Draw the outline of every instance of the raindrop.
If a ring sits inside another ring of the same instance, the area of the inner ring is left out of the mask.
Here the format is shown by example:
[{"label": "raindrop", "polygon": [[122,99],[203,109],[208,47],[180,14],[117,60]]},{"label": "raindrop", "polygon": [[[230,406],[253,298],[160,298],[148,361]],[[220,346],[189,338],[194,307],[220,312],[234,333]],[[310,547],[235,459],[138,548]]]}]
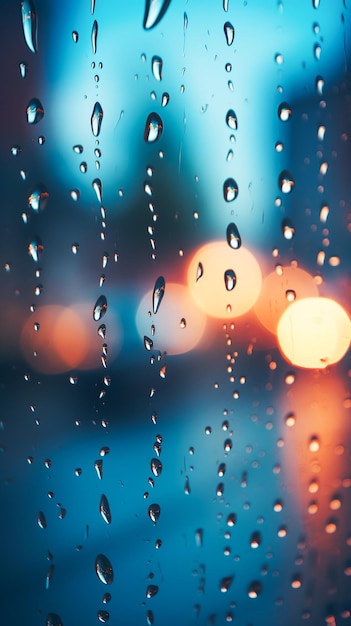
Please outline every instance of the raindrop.
[{"label": "raindrop", "polygon": [[187,475],[186,478],[184,490],[185,495],[190,495],[191,491],[191,489],[189,479]]},{"label": "raindrop", "polygon": [[196,283],[202,277],[204,273],[204,269],[202,264],[200,261],[198,264],[196,275]]},{"label": "raindrop", "polygon": [[50,613],[47,615],[46,622],[46,626],[63,626],[62,621],[59,615],[55,613]]},{"label": "raindrop", "polygon": [[91,0],[91,14],[94,15],[96,0]]},{"label": "raindrop", "polygon": [[106,337],[106,328],[105,324],[101,324],[98,328],[97,331],[98,335],[103,339],[107,338]]},{"label": "raindrop", "polygon": [[106,592],[103,597],[102,600],[103,603],[105,604],[111,601],[112,597],[110,593],[108,592]]},{"label": "raindrop", "polygon": [[282,220],[281,228],[285,239],[290,240],[294,237],[295,233],[295,228],[292,222],[289,218],[286,218]]},{"label": "raindrop", "polygon": [[158,522],[160,515],[161,509],[160,511],[160,506],[157,504],[151,504],[148,508],[148,514],[151,521],[155,524]]},{"label": "raindrop", "polygon": [[21,3],[21,9],[23,30],[25,41],[27,45],[31,52],[35,54],[38,50],[37,43],[37,19],[34,4],[31,0],[23,0]]},{"label": "raindrop", "polygon": [[96,194],[97,199],[101,204],[102,200],[102,183],[100,179],[99,178],[95,178],[92,183],[92,186]]},{"label": "raindrop", "polygon": [[77,43],[79,39],[79,35],[77,31],[72,31],[72,38],[74,43]]},{"label": "raindrop", "polygon": [[224,276],[225,288],[226,286],[227,291],[232,291],[234,288],[236,284],[236,276],[235,272],[231,269],[229,269],[225,271]]},{"label": "raindrop", "polygon": [[41,511],[40,511],[37,518],[37,522],[40,528],[45,529],[47,526],[47,524],[45,516],[43,512]]},{"label": "raindrop", "polygon": [[233,130],[237,130],[238,126],[238,123],[236,114],[233,109],[229,109],[226,115],[226,122],[229,128]]},{"label": "raindrop", "polygon": [[153,56],[152,59],[152,71],[153,75],[156,80],[160,81],[162,80],[162,76],[163,62],[161,57],[157,56]]},{"label": "raindrop", "polygon": [[109,619],[110,615],[108,611],[104,610],[99,610],[97,613],[98,620],[102,623],[106,623]]},{"label": "raindrop", "polygon": [[11,147],[11,152],[12,156],[18,156],[22,151],[22,147],[18,145],[15,145]]},{"label": "raindrop", "polygon": [[95,461],[94,466],[98,477],[101,481],[103,477],[103,461],[100,459],[99,459]]},{"label": "raindrop", "polygon": [[146,336],[144,336],[144,345],[145,349],[149,351],[152,350],[153,346],[153,340]]},{"label": "raindrop", "polygon": [[230,247],[234,249],[238,249],[241,247],[241,243],[242,243],[240,234],[238,229],[235,223],[230,223],[227,227],[226,234],[227,242]]},{"label": "raindrop", "polygon": [[253,599],[257,598],[260,594],[262,590],[262,586],[260,582],[258,581],[254,581],[249,585],[248,590],[248,596]]},{"label": "raindrop", "polygon": [[163,123],[160,117],[157,113],[153,112],[148,115],[145,126],[144,133],[144,140],[149,143],[153,143],[160,139],[163,131]]},{"label": "raindrop", "polygon": [[93,54],[96,54],[97,48],[97,44],[98,28],[98,24],[96,20],[95,19],[92,27],[91,38],[92,48]]},{"label": "raindrop", "polygon": [[285,122],[289,120],[292,114],[292,112],[291,108],[289,104],[285,102],[284,102],[279,105],[278,110],[278,116],[280,120]]},{"label": "raindrop", "polygon": [[146,621],[148,626],[152,626],[154,623],[154,616],[152,611],[150,610],[148,610],[146,616]]},{"label": "raindrop", "polygon": [[295,183],[290,173],[286,170],[285,170],[280,173],[278,180],[278,183],[279,187],[283,193],[290,193],[293,189]]},{"label": "raindrop", "polygon": [[230,513],[227,518],[227,526],[232,527],[236,524],[237,520],[237,517],[235,513]]},{"label": "raindrop", "polygon": [[108,558],[104,554],[100,554],[96,557],[95,564],[95,570],[98,577],[103,584],[108,585],[112,585],[114,575],[112,565]]},{"label": "raindrop", "polygon": [[168,105],[170,98],[169,94],[168,92],[164,92],[162,95],[161,105],[162,107],[166,107]]},{"label": "raindrop", "polygon": [[31,241],[28,246],[28,252],[29,254],[35,262],[39,262],[41,259],[42,253],[44,249],[44,247],[41,241],[38,237],[34,237]]},{"label": "raindrop", "polygon": [[320,60],[322,49],[320,45],[319,44],[315,44],[314,47],[314,56],[316,60]]},{"label": "raindrop", "polygon": [[185,327],[186,329],[187,322],[186,324],[186,320],[185,318],[181,318],[180,323],[180,328],[184,329]]},{"label": "raindrop", "polygon": [[49,194],[47,190],[44,186],[37,186],[28,197],[28,207],[37,212],[45,209],[48,200]]},{"label": "raindrop", "polygon": [[101,295],[97,300],[94,307],[93,312],[93,318],[95,321],[99,321],[105,314],[107,310],[107,301],[105,296]]},{"label": "raindrop", "polygon": [[252,533],[250,540],[250,544],[251,548],[256,549],[261,545],[262,539],[261,534],[258,532],[256,531]]},{"label": "raindrop", "polygon": [[82,153],[84,149],[82,145],[78,144],[77,144],[73,146],[73,151],[78,154],[81,154]]},{"label": "raindrop", "polygon": [[320,0],[312,0],[312,5],[314,9],[317,9],[318,8],[320,4]]},{"label": "raindrop", "polygon": [[156,281],[154,287],[152,297],[152,301],[153,313],[156,314],[159,308],[161,302],[163,298],[165,291],[165,280],[163,276],[160,276]]},{"label": "raindrop", "polygon": [[228,576],[223,578],[222,578],[220,582],[220,590],[222,593],[226,593],[229,589],[233,581],[234,576]]},{"label": "raindrop", "polygon": [[23,62],[22,61],[19,65],[20,72],[21,78],[25,78],[27,74],[28,68],[27,64]]},{"label": "raindrop", "polygon": [[197,547],[202,547],[203,545],[203,538],[204,532],[202,528],[200,528],[195,531],[195,542]]},{"label": "raindrop", "polygon": [[227,45],[230,46],[231,46],[234,40],[235,33],[233,25],[228,21],[224,24],[224,32],[226,40]]},{"label": "raindrop", "polygon": [[29,101],[26,110],[27,120],[28,124],[35,124],[39,123],[44,116],[44,109],[39,99],[34,98]]},{"label": "raindrop", "polygon": [[144,17],[143,22],[143,27],[147,30],[152,28],[156,26],[161,20],[166,12],[171,0],[146,0]]},{"label": "raindrop", "polygon": [[238,194],[238,186],[236,182],[233,178],[229,178],[224,182],[223,187],[223,192],[224,198],[226,202],[231,202],[237,198]]},{"label": "raindrop", "polygon": [[316,79],[315,83],[317,92],[320,96],[321,95],[323,94],[323,90],[325,83],[324,79],[320,76],[317,76]]},{"label": "raindrop", "polygon": [[110,524],[112,520],[109,503],[106,496],[103,493],[101,496],[99,508],[100,508],[100,512],[101,516],[106,523],[106,524]]},{"label": "raindrop", "polygon": [[162,471],[162,462],[157,458],[152,458],[150,464],[151,470],[154,476],[158,477],[161,475]]},{"label": "raindrop", "polygon": [[99,102],[96,102],[94,106],[93,111],[91,117],[91,126],[92,132],[95,137],[99,136],[101,130],[101,126],[103,118],[103,111],[101,106]]},{"label": "raindrop", "polygon": [[147,598],[151,598],[155,596],[158,592],[159,589],[158,586],[150,584],[147,588],[146,593]]},{"label": "raindrop", "polygon": [[294,290],[290,289],[288,290],[286,290],[285,294],[287,302],[293,302],[296,298],[296,292]]},{"label": "raindrop", "polygon": [[70,191],[70,195],[73,201],[78,201],[80,197],[80,191],[77,189],[73,189]]}]

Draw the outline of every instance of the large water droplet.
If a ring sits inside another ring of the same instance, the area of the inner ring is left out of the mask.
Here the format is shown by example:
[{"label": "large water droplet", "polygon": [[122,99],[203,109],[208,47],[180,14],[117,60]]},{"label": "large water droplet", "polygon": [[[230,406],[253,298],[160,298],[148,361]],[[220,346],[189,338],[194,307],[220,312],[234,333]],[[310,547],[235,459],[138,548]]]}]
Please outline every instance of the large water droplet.
[{"label": "large water droplet", "polygon": [[155,524],[158,522],[160,515],[161,509],[160,511],[160,506],[157,504],[151,504],[148,508],[148,513],[149,517],[154,524]]},{"label": "large water droplet", "polygon": [[242,243],[240,234],[238,229],[235,223],[230,223],[227,227],[226,234],[227,242],[230,247],[234,249],[238,249],[241,247],[241,243]]},{"label": "large water droplet", "polygon": [[156,80],[160,81],[162,80],[162,76],[163,62],[161,57],[157,56],[153,56],[152,61],[152,69],[153,75]]},{"label": "large water droplet", "polygon": [[150,29],[156,26],[160,21],[164,15],[169,5],[171,0],[146,0],[145,10],[143,24],[144,29]]},{"label": "large water droplet", "polygon": [[234,129],[232,130],[237,130],[238,126],[238,123],[236,114],[233,109],[229,109],[226,115],[226,122],[229,128]]},{"label": "large water droplet", "polygon": [[94,307],[93,312],[93,318],[95,321],[99,321],[105,314],[107,310],[107,300],[105,296],[101,295],[97,300]]},{"label": "large water droplet", "polygon": [[101,495],[100,504],[100,512],[101,516],[106,523],[110,524],[112,520],[109,503],[106,496],[103,494]]},{"label": "large water droplet", "polygon": [[224,182],[223,187],[223,192],[224,198],[227,202],[231,202],[237,198],[238,194],[238,186],[236,182],[233,178],[229,178]]},{"label": "large water droplet", "polygon": [[161,475],[162,471],[162,462],[157,458],[152,458],[150,464],[151,470],[154,476],[158,477]]},{"label": "large water droplet", "polygon": [[37,212],[45,209],[48,200],[49,194],[47,190],[44,186],[37,186],[28,197],[28,207]]},{"label": "large water droplet", "polygon": [[44,109],[39,99],[34,98],[29,101],[26,109],[27,121],[30,124],[36,124],[41,121],[44,115]]},{"label": "large water droplet", "polygon": [[228,21],[224,24],[224,32],[226,40],[228,46],[231,46],[234,40],[235,32],[233,25]]},{"label": "large water droplet", "polygon": [[225,271],[224,276],[225,288],[226,286],[227,291],[232,291],[234,288],[236,284],[237,279],[234,271],[235,270],[229,269]]},{"label": "large water droplet", "polygon": [[149,143],[153,143],[160,139],[163,131],[163,123],[160,117],[157,113],[154,112],[149,114],[145,124],[144,135],[144,140]]},{"label": "large water droplet", "polygon": [[59,615],[55,613],[49,613],[46,618],[46,626],[63,626],[62,620],[61,619]]},{"label": "large water droplet", "polygon": [[103,111],[101,106],[99,102],[96,102],[94,106],[91,118],[91,126],[92,132],[95,137],[99,136],[101,130],[101,126],[103,118]]},{"label": "large water droplet", "polygon": [[104,554],[100,554],[96,557],[95,564],[95,570],[98,577],[103,584],[110,585],[112,584],[114,575],[112,565],[108,558]]},{"label": "large water droplet", "polygon": [[28,245],[28,252],[29,254],[35,262],[39,262],[41,259],[42,254],[44,247],[39,237],[34,237]]},{"label": "large water droplet", "polygon": [[35,54],[38,50],[37,45],[37,19],[34,4],[31,0],[23,0],[21,3],[21,9],[23,30],[25,41],[27,45],[31,52]]},{"label": "large water droplet", "polygon": [[97,49],[97,45],[98,27],[98,23],[95,19],[92,27],[91,38],[92,48],[93,54],[96,54]]},{"label": "large water droplet", "polygon": [[165,291],[165,280],[163,276],[161,276],[156,280],[153,291],[152,300],[153,313],[156,314],[158,310],[164,295]]},{"label": "large water droplet", "polygon": [[279,187],[283,193],[290,193],[293,189],[294,185],[294,181],[290,173],[286,170],[285,170],[280,173],[278,180],[278,183]]}]

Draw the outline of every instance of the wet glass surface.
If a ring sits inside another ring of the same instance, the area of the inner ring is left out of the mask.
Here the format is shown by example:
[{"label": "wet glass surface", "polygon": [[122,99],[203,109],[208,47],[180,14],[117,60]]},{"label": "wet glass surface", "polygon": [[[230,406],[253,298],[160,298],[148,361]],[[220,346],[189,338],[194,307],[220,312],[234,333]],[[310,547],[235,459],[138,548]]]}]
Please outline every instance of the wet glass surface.
[{"label": "wet glass surface", "polygon": [[80,624],[237,624],[248,626],[338,625],[351,623],[351,466],[350,462],[351,214],[351,14],[348,0],[227,0],[209,3],[148,0],[113,6],[101,0],[49,3],[43,0],[3,1],[2,6],[2,52],[0,264],[1,297],[0,312],[1,589],[0,623],[52,626]]}]

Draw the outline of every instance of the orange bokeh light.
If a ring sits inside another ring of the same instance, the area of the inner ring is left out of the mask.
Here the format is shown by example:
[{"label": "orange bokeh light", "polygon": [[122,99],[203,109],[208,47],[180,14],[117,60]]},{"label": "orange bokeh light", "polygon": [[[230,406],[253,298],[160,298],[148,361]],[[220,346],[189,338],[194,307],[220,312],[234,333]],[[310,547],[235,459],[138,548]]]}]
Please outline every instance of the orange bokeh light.
[{"label": "orange bokeh light", "polygon": [[[234,319],[244,314],[252,308],[258,297],[262,282],[262,276],[259,264],[253,254],[243,246],[238,249],[232,249],[225,241],[214,241],[203,246],[194,253],[189,265],[187,275],[188,285],[197,304],[204,312],[213,317],[223,319]],[[230,289],[226,288],[225,276],[227,276],[227,285]]]}]

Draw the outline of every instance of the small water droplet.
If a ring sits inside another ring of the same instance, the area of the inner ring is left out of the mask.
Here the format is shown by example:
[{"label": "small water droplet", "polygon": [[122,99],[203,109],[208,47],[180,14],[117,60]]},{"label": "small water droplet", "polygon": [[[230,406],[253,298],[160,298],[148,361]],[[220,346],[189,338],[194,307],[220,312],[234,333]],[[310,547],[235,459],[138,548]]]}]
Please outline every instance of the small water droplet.
[{"label": "small water droplet", "polygon": [[235,200],[237,198],[238,194],[238,186],[236,182],[233,178],[229,178],[224,182],[223,187],[223,195],[226,202],[231,202]]},{"label": "small water droplet", "polygon": [[101,324],[98,328],[97,331],[98,335],[103,339],[107,338],[106,337],[106,328],[105,324]]},{"label": "small water droplet", "polygon": [[96,54],[97,48],[97,44],[98,28],[98,24],[97,20],[94,20],[91,33],[91,38],[92,48],[93,54]]},{"label": "small water droplet", "polygon": [[62,620],[61,619],[59,615],[55,613],[49,613],[46,618],[46,626],[63,626]]},{"label": "small water droplet", "polygon": [[317,9],[319,7],[320,1],[321,0],[312,0],[312,5],[314,9]]},{"label": "small water droplet", "polygon": [[15,145],[11,147],[11,152],[12,156],[18,156],[22,151],[22,147],[18,145]]},{"label": "small water droplet", "polygon": [[322,49],[320,45],[321,44],[315,44],[314,47],[313,52],[314,50],[314,56],[316,60],[320,60],[321,56]]},{"label": "small water droplet", "polygon": [[146,0],[144,17],[143,21],[143,25],[144,29],[148,30],[156,26],[161,20],[167,10],[171,0]]},{"label": "small water droplet", "polygon": [[107,592],[103,595],[102,602],[105,604],[110,602],[112,598],[112,595],[108,592]]},{"label": "small water droplet", "polygon": [[148,626],[152,626],[154,623],[154,616],[152,611],[150,610],[148,610],[146,616],[146,621]]},{"label": "small water droplet", "polygon": [[95,321],[99,321],[105,314],[107,310],[107,300],[105,296],[101,295],[97,300],[94,307],[93,312],[93,318]]},{"label": "small water droplet", "polygon": [[144,140],[149,143],[153,143],[159,140],[162,134],[163,130],[163,123],[160,117],[157,113],[153,112],[148,115],[145,126],[144,133]]},{"label": "small water droplet", "polygon": [[229,589],[233,581],[234,576],[228,576],[223,578],[222,578],[220,582],[220,590],[222,593],[226,593]]},{"label": "small water droplet", "polygon": [[180,323],[180,328],[182,328],[182,329],[186,328],[187,325],[186,320],[185,318],[181,318]]},{"label": "small water droplet", "polygon": [[28,252],[29,254],[35,262],[39,262],[41,259],[42,253],[44,249],[44,247],[39,237],[34,237],[31,241],[28,246]]},{"label": "small water droplet", "polygon": [[102,623],[106,623],[108,620],[109,622],[110,615],[108,611],[104,610],[100,610],[97,612],[97,616],[98,620]]},{"label": "small water droplet", "polygon": [[25,79],[24,78],[26,77],[28,70],[28,65],[26,63],[22,62],[19,65],[20,72],[21,78]]},{"label": "small water droplet", "polygon": [[254,581],[249,585],[248,590],[248,597],[254,599],[258,597],[262,591],[262,586],[260,582],[258,581]]},{"label": "small water droplet", "polygon": [[317,76],[316,79],[315,83],[317,92],[320,96],[321,95],[323,94],[323,90],[325,83],[324,79],[320,76]]},{"label": "small water droplet", "polygon": [[226,286],[227,291],[232,291],[234,288],[236,284],[236,276],[235,272],[231,269],[229,269],[225,271],[224,276],[225,288]]},{"label": "small water droplet", "polygon": [[280,120],[285,122],[289,120],[292,114],[292,112],[291,108],[289,104],[285,102],[284,102],[279,105],[278,110],[278,116]]},{"label": "small water droplet", "polygon": [[154,77],[157,81],[161,81],[162,77],[163,61],[161,57],[155,55],[155,56],[152,57],[152,72]]},{"label": "small water droplet", "polygon": [[102,200],[102,183],[100,179],[99,178],[95,178],[92,183],[92,186],[96,194],[97,199],[101,204]]},{"label": "small water droplet", "polygon": [[161,105],[162,107],[166,107],[168,105],[170,98],[170,96],[168,92],[164,92],[162,95]]},{"label": "small water droplet", "polygon": [[104,554],[100,554],[96,557],[95,564],[95,570],[98,577],[103,584],[107,585],[111,585],[113,581],[114,575],[112,565],[108,558]]},{"label": "small water droplet", "polygon": [[40,528],[45,529],[47,526],[47,524],[45,516],[43,512],[41,511],[38,513],[37,522]]},{"label": "small water droplet", "polygon": [[72,31],[72,38],[74,43],[77,43],[79,39],[79,35],[77,31],[73,30],[75,31]]},{"label": "small water droplet", "polygon": [[35,8],[34,4],[32,0],[23,0],[21,4],[22,24],[25,41],[30,51],[35,54],[38,50],[37,43],[37,20]]},{"label": "small water droplet", "polygon": [[279,176],[278,181],[279,188],[280,188],[282,192],[286,194],[291,192],[293,189],[294,185],[294,181],[290,173],[286,170],[283,170]]},{"label": "small water droplet", "polygon": [[154,476],[158,477],[161,475],[162,471],[162,463],[159,458],[152,458],[150,464],[151,470]]},{"label": "small water droplet", "polygon": [[97,137],[99,136],[101,129],[102,122],[103,118],[103,111],[101,106],[99,102],[96,102],[94,106],[93,111],[91,117],[91,129],[94,136]]},{"label": "small water droplet", "polygon": [[234,249],[239,249],[241,246],[242,241],[241,238],[239,231],[235,223],[230,223],[227,227],[226,234],[227,242],[230,247]]},{"label": "small water droplet", "polygon": [[226,122],[229,128],[230,128],[233,130],[237,130],[238,126],[238,123],[236,114],[233,109],[229,109],[226,115]]},{"label": "small water droplet", "polygon": [[154,287],[152,297],[152,303],[153,313],[156,314],[158,310],[165,293],[165,280],[163,276],[160,276],[156,281]]},{"label": "small water droplet", "polygon": [[227,518],[227,526],[232,527],[236,524],[237,520],[237,517],[235,513],[230,513]]},{"label": "small water droplet", "polygon": [[157,504],[151,504],[148,508],[148,514],[151,521],[155,524],[158,522],[160,515],[161,509],[160,511],[160,506]]},{"label": "small water droplet", "polygon": [[47,204],[49,194],[46,188],[42,184],[34,189],[31,193],[28,198],[28,207],[32,209],[32,210],[36,212],[44,210]]},{"label": "small water droplet", "polygon": [[292,222],[289,218],[283,218],[281,226],[283,235],[285,239],[290,240],[295,236],[295,228]]},{"label": "small water droplet", "polygon": [[233,25],[228,21],[224,23],[224,32],[226,40],[227,45],[230,46],[231,46],[234,40],[235,32]]},{"label": "small water droplet", "polygon": [[144,336],[144,345],[145,349],[149,351],[152,350],[153,346],[153,340],[146,336]]},{"label": "small water droplet", "polygon": [[250,540],[250,544],[251,548],[256,549],[261,545],[262,539],[261,534],[257,531],[256,531],[252,533]]},{"label": "small water droplet", "polygon": [[106,524],[110,524],[112,520],[109,503],[107,498],[103,493],[101,496],[99,508],[100,508],[100,512],[101,516],[106,523]]},{"label": "small water droplet", "polygon": [[26,110],[27,120],[28,124],[35,124],[39,123],[44,116],[44,109],[39,99],[35,98],[32,98],[27,105]]},{"label": "small water droplet", "polygon": [[95,461],[94,465],[97,475],[100,480],[102,480],[103,476],[103,461],[100,459],[99,459]]},{"label": "small water droplet", "polygon": [[187,475],[186,477],[185,483],[184,490],[185,495],[190,495],[191,491],[191,489],[189,479]]},{"label": "small water droplet", "polygon": [[199,261],[196,273],[196,282],[203,276],[204,272],[203,264],[200,262]]},{"label": "small water droplet", "polygon": [[151,598],[155,596],[158,592],[159,589],[157,585],[150,584],[147,588],[146,593],[147,598]]},{"label": "small water droplet", "polygon": [[204,532],[202,528],[200,528],[195,531],[195,542],[197,547],[202,547],[203,545],[203,538]]},{"label": "small water droplet", "polygon": [[296,292],[294,290],[290,289],[288,290],[286,290],[285,294],[287,302],[293,302],[296,298]]}]

